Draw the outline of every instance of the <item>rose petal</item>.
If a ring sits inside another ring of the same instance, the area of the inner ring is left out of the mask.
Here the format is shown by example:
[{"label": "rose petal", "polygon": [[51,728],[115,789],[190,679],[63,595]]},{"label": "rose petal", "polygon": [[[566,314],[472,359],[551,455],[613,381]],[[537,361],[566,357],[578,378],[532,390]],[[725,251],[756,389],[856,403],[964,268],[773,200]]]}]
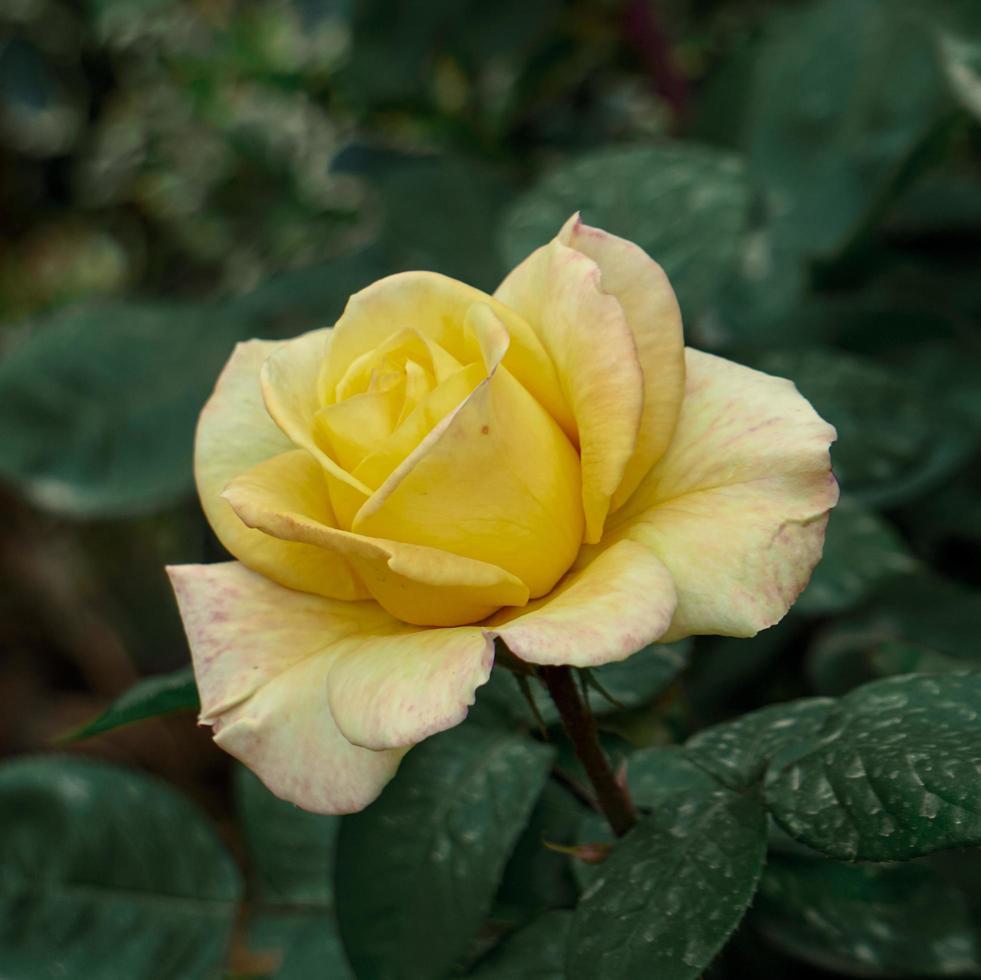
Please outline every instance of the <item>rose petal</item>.
[{"label": "rose petal", "polygon": [[531,323],[557,369],[562,388],[575,419],[581,456],[582,490],[587,542],[599,541],[610,504],[636,448],[644,395],[644,378],[633,336],[623,308],[616,298],[603,292],[599,265],[585,255],[555,240],[535,252],[509,274],[494,295]]},{"label": "rose petal", "polygon": [[321,473],[314,459],[300,449],[270,459],[229,483],[224,495],[244,523],[286,541],[301,541],[349,561],[376,600],[395,617],[408,623],[432,626],[452,626],[479,621],[502,605],[524,605],[528,597],[528,587],[517,577],[494,565],[431,548],[365,536],[337,529],[320,518],[316,508]]},{"label": "rose petal", "polygon": [[329,354],[320,377],[320,394],[324,404],[333,403],[336,387],[348,368],[358,357],[380,345],[397,329],[412,328],[429,337],[461,362],[466,363],[472,360],[463,327],[467,311],[476,303],[486,303],[504,324],[510,339],[510,346],[503,363],[559,423],[568,434],[576,431],[552,362],[531,327],[518,315],[482,292],[450,278],[430,272],[406,272],[382,279],[351,297],[343,314],[333,329]]},{"label": "rose petal", "polygon": [[592,548],[551,594],[529,605],[526,610],[503,610],[487,622],[487,628],[502,638],[511,650],[522,659],[535,664],[586,667],[622,660],[661,637],[670,624],[676,603],[675,587],[666,567],[648,548],[629,540],[622,540],[607,548]]},{"label": "rose petal", "polygon": [[564,433],[537,401],[497,361],[503,354],[507,334],[488,305],[477,304],[468,311],[466,324],[479,338],[490,376],[478,385],[457,409],[436,426],[359,511],[352,527],[358,533],[421,545],[486,562],[507,570],[526,584],[532,596],[545,595],[572,564],[580,548],[583,528],[577,455]]},{"label": "rose petal", "polygon": [[480,628],[419,629],[409,633],[405,627],[386,638],[377,633],[344,641],[343,650],[327,678],[330,707],[338,726],[351,742],[372,749],[388,749],[412,744],[462,722],[474,700],[476,688],[488,681],[494,659],[493,638]]},{"label": "rose petal", "polygon": [[321,405],[318,389],[318,378],[327,353],[331,330],[325,329],[303,334],[279,346],[262,364],[261,379],[262,394],[268,413],[295,446],[307,450],[324,468],[333,508],[344,524],[370,495],[370,490],[323,451],[314,438],[316,417]]},{"label": "rose petal", "polygon": [[[345,560],[308,545],[278,540],[246,526],[220,495],[230,480],[259,463],[292,448],[292,444],[270,418],[262,400],[259,379],[262,363],[279,345],[271,342],[252,341],[237,345],[199,419],[195,446],[195,475],[201,502],[207,519],[225,548],[249,567],[288,587],[340,599],[362,599],[369,595]],[[318,518],[333,523],[326,501]]]},{"label": "rose petal", "polygon": [[578,215],[573,215],[559,233],[558,240],[591,259],[601,268],[601,290],[616,297],[624,311],[636,345],[644,379],[644,399],[635,452],[628,462],[621,482],[612,498],[612,508],[616,509],[628,499],[643,477],[667,448],[676,424],[684,392],[685,380],[684,343],[680,310],[674,292],[662,268],[638,246],[631,242],[582,223]]},{"label": "rose petal", "polygon": [[340,644],[349,635],[363,638],[373,630],[382,630],[378,643],[392,643],[392,620],[373,603],[340,602],[286,590],[234,562],[207,566],[177,566],[169,569],[191,648],[202,708],[200,722],[213,726],[215,742],[251,768],[275,794],[309,810],[324,813],[353,813],[370,803],[394,774],[405,749],[378,752],[352,745],[341,733],[330,712],[327,694],[327,675],[343,654]]},{"label": "rose petal", "polygon": [[665,641],[700,633],[749,637],[780,620],[806,584],[821,554],[827,513],[837,500],[838,489],[830,469],[829,446],[836,434],[788,380],[770,376],[690,348],[687,352],[687,391],[675,435],[669,448],[624,507],[612,517],[606,541],[627,537],[648,545],[669,569],[678,589],[678,607]]}]

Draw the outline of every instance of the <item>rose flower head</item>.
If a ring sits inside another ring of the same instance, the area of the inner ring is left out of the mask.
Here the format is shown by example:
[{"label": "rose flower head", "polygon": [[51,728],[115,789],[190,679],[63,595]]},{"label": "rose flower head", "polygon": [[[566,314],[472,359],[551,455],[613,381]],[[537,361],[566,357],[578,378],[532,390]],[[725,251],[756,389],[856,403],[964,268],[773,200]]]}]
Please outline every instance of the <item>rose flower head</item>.
[{"label": "rose flower head", "polygon": [[747,637],[781,620],[804,586],[821,554],[828,512],[838,498],[828,453],[835,434],[790,382],[684,347],[679,305],[663,271],[642,249],[572,217],[553,240],[515,267],[492,296],[442,275],[413,271],[384,278],[351,297],[338,323],[287,342],[250,341],[236,347],[199,419],[195,453],[196,484],[210,525],[237,562],[169,568],[192,651],[202,713],[218,744],[254,770],[274,793],[312,811],[354,812],[374,800],[413,744],[461,722],[492,668],[495,637],[528,664],[588,667],[625,659],[649,644],[702,633]]}]

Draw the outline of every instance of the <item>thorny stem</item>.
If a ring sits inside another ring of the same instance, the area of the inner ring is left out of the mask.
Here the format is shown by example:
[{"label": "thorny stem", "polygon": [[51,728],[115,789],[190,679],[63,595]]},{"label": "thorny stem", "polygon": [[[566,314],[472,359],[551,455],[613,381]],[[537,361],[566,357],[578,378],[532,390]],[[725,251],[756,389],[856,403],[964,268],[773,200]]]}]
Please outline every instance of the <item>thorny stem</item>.
[{"label": "thorny stem", "polygon": [[635,807],[627,789],[618,782],[607,758],[599,743],[595,719],[580,693],[569,666],[546,667],[538,667],[538,672],[559,712],[565,730],[592,785],[599,805],[616,836],[623,837],[635,824],[638,818]]}]

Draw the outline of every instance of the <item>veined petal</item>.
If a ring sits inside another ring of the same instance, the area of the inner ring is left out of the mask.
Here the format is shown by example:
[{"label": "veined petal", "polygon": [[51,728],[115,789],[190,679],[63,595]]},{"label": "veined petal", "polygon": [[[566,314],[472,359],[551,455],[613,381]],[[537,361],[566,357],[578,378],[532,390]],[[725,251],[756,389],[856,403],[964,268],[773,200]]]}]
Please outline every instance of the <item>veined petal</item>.
[{"label": "veined petal", "polygon": [[400,621],[428,626],[453,626],[475,622],[504,605],[525,605],[529,589],[518,577],[495,565],[432,548],[346,532],[319,520],[313,504],[317,496],[314,488],[321,475],[314,459],[299,449],[270,459],[232,481],[223,493],[243,522],[283,541],[297,541],[320,548],[349,562],[377,602]]},{"label": "veined petal", "polygon": [[575,419],[581,458],[583,503],[587,542],[599,541],[613,497],[625,475],[627,465],[636,450],[644,396],[644,379],[635,341],[622,306],[615,297],[603,292],[600,267],[585,255],[555,240],[535,252],[509,274],[494,295],[532,324],[557,369],[560,382]]},{"label": "veined petal", "polygon": [[635,452],[628,462],[621,482],[612,498],[612,508],[616,509],[628,499],[643,477],[667,449],[680,411],[685,385],[684,343],[680,310],[673,290],[662,268],[638,246],[629,241],[582,223],[577,213],[570,219],[559,233],[558,240],[593,260],[600,268],[602,290],[616,297],[624,311],[637,348],[638,357],[643,371],[643,405]]},{"label": "veined petal", "polygon": [[487,621],[486,628],[502,638],[515,655],[532,664],[590,667],[624,659],[662,636],[672,620],[676,602],[675,586],[666,567],[649,549],[626,538],[607,548],[591,547],[554,591],[523,610],[503,610]]},{"label": "veined petal", "polygon": [[234,562],[207,566],[177,566],[169,569],[189,641],[202,705],[201,722],[212,726],[216,743],[254,770],[273,793],[304,808],[323,813],[352,813],[372,802],[397,769],[405,748],[375,751],[352,745],[342,734],[330,712],[327,693],[327,676],[343,653],[339,644],[347,637],[382,630],[379,643],[393,642],[391,620],[374,603],[333,601],[284,589]]},{"label": "veined petal", "polygon": [[533,597],[547,593],[574,561],[582,541],[583,519],[581,510],[577,454],[557,423],[508,371],[493,362],[504,350],[493,329],[494,314],[485,306],[483,314],[473,319],[491,372],[458,407],[431,431],[359,511],[352,528],[359,533],[417,544],[492,563],[524,581]]},{"label": "veined petal", "polygon": [[494,657],[492,636],[478,627],[409,630],[408,626],[385,643],[375,634],[343,642],[343,653],[331,669],[327,681],[331,711],[344,735],[353,743],[377,750],[412,744],[462,722],[474,700],[474,691],[489,679]]},{"label": "veined petal", "polygon": [[[292,448],[290,441],[269,417],[262,400],[259,378],[262,365],[279,344],[255,340],[237,346],[217,382],[215,390],[200,415],[195,444],[195,477],[202,506],[208,521],[225,548],[246,565],[287,587],[340,599],[362,599],[369,595],[347,562],[340,557],[306,545],[278,540],[246,526],[220,495],[230,480],[257,464]],[[317,513],[322,520],[333,522],[326,502]]]},{"label": "veined petal", "polygon": [[687,350],[687,392],[672,443],[624,507],[612,517],[605,542],[628,538],[645,544],[667,565],[678,589],[678,607],[665,641],[700,633],[749,637],[781,620],[804,586],[821,555],[828,512],[837,501],[838,489],[830,468],[829,447],[836,434],[788,380],[773,377],[708,354]]},{"label": "veined petal", "polygon": [[480,291],[450,278],[430,272],[405,272],[382,279],[351,297],[343,314],[333,328],[329,356],[324,364],[320,379],[320,395],[325,405],[333,401],[335,389],[350,365],[366,352],[378,347],[397,329],[412,328],[429,337],[463,364],[469,360],[468,343],[463,328],[467,312],[474,304],[487,304],[505,326],[511,341],[503,364],[545,408],[568,434],[575,434],[575,426],[556,374],[555,367],[534,331],[519,315]]}]

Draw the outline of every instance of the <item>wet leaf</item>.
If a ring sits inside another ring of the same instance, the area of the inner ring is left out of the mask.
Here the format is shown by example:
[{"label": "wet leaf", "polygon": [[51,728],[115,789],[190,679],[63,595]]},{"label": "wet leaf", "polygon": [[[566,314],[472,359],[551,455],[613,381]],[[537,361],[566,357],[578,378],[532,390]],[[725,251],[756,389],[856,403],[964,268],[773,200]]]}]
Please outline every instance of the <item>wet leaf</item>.
[{"label": "wet leaf", "polygon": [[850,860],[904,860],[945,848],[981,843],[981,743],[978,738],[978,718],[981,711],[981,674],[904,675],[864,685],[838,701],[834,716],[821,731],[776,755],[764,779],[767,807],[788,833],[810,846],[838,858]]}]

